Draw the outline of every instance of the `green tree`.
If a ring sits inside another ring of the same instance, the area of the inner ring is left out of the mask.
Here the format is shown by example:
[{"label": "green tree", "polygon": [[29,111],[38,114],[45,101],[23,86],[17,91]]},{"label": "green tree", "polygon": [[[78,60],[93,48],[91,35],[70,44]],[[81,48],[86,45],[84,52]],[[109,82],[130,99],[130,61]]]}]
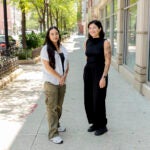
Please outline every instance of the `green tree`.
[{"label": "green tree", "polygon": [[27,16],[26,24],[26,28],[30,30],[34,29],[37,30],[39,29],[39,23],[38,19],[39,21],[38,17],[39,19],[37,12],[36,11],[32,11],[28,17]]},{"label": "green tree", "polygon": [[30,0],[30,1],[33,5],[38,15],[39,19],[40,26],[40,30],[41,32],[46,30],[45,18],[47,5],[47,1],[45,0]]},{"label": "green tree", "polygon": [[[28,26],[29,27],[34,29],[39,27],[40,26],[41,33],[42,32],[46,30],[46,25],[47,23],[47,28],[49,28],[49,23],[52,27],[52,25],[56,25],[62,31],[66,30],[70,30],[76,26],[77,16],[77,1],[79,0],[48,0],[18,0],[11,0],[12,4],[13,4],[17,5],[20,9],[22,13],[22,29],[23,41],[25,41],[25,37],[26,23],[26,21]],[[26,15],[29,14],[30,18],[28,22],[27,21],[26,19]],[[47,21],[46,19],[47,17]]]},{"label": "green tree", "polygon": [[21,16],[22,20],[21,18],[21,23],[22,29],[21,27],[22,37],[22,42],[23,48],[26,48],[26,32],[25,34],[26,28],[26,11],[27,13],[30,8],[29,3],[29,1],[27,0],[18,0],[20,1],[16,0],[13,0],[9,2],[13,5],[16,5],[21,11]]},{"label": "green tree", "polygon": [[51,25],[55,25],[59,27],[62,30],[67,30],[71,27],[73,27],[76,23],[76,12],[75,1],[73,0],[67,1],[69,0],[51,0],[49,5],[50,9],[50,19],[51,17],[50,21]]},{"label": "green tree", "polygon": [[81,10],[82,12],[82,1],[81,0],[77,0],[77,22],[80,22],[82,18],[81,14],[82,14]]},{"label": "green tree", "polygon": [[24,0],[20,0],[19,2],[19,6],[21,10],[22,14],[22,19],[21,23],[22,27],[21,32],[22,30],[22,42],[23,48],[26,48],[26,32],[25,34],[26,28],[26,8],[25,10],[26,6],[25,1]]}]

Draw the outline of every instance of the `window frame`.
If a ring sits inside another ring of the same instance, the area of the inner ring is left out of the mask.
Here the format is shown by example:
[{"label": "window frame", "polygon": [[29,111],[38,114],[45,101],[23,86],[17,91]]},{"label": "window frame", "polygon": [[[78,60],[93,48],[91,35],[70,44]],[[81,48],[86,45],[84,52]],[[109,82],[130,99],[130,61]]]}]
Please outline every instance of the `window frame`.
[{"label": "window frame", "polygon": [[122,45],[124,45],[123,54],[123,65],[125,65],[126,69],[127,67],[129,71],[134,72],[134,70],[130,68],[127,64],[127,60],[128,46],[128,32],[129,18],[128,17],[129,9],[131,9],[136,6],[137,6],[137,2],[136,2],[133,4],[129,5],[130,0],[125,0],[124,15],[124,24],[123,22],[124,26],[124,35],[123,36],[124,40],[124,44]]},{"label": "window frame", "polygon": [[148,48],[148,59],[147,66],[148,66],[147,69],[148,67],[147,72],[147,82],[150,87],[150,66],[149,68],[150,64],[150,8],[149,10],[149,18],[148,16],[149,20],[149,24],[148,37],[148,43],[149,41]]},{"label": "window frame", "polygon": [[[115,11],[115,3],[116,1],[116,6],[118,2],[119,1],[115,0],[113,1],[112,2],[112,10],[111,8],[112,12],[111,19],[112,17],[111,21],[112,19],[112,32],[111,30],[112,34],[111,32],[112,36],[111,38],[112,46],[112,55],[115,56],[116,55],[116,51],[114,51],[114,39],[113,41],[114,33],[114,28],[115,16],[116,18],[116,24],[117,22],[117,7]],[[117,35],[117,30],[116,33]],[[116,36],[116,38],[117,38],[117,37]]]}]

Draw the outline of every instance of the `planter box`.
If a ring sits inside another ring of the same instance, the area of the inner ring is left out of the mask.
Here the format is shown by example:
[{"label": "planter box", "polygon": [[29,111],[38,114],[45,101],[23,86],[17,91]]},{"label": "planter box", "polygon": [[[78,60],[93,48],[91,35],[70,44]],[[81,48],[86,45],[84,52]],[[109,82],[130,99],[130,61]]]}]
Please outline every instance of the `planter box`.
[{"label": "planter box", "polygon": [[33,59],[23,60],[18,60],[18,64],[34,64],[40,61],[40,56],[34,58]]}]

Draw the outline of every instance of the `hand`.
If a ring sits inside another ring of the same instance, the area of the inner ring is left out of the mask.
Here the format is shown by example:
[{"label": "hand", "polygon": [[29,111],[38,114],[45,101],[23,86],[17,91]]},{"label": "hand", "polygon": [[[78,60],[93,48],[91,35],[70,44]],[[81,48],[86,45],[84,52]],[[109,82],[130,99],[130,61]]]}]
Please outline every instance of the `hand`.
[{"label": "hand", "polygon": [[106,80],[103,76],[99,82],[99,86],[100,88],[104,88],[106,85]]},{"label": "hand", "polygon": [[64,77],[64,81],[66,81],[67,74],[65,73],[63,77]]},{"label": "hand", "polygon": [[61,86],[65,84],[65,77],[63,76],[61,76],[59,80],[59,85]]}]

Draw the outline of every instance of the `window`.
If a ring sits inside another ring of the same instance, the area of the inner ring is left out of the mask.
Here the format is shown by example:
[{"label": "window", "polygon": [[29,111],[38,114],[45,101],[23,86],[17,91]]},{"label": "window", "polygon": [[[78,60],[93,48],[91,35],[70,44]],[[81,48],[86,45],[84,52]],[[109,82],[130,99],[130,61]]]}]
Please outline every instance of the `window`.
[{"label": "window", "polygon": [[112,23],[113,26],[112,37],[111,41],[112,39],[112,55],[114,55],[115,57],[117,46],[117,0],[114,0],[113,3],[113,13],[112,18],[113,16],[112,21],[113,19],[113,25]]},{"label": "window", "polygon": [[126,7],[123,9],[125,9],[124,14],[124,36],[125,40],[124,45],[124,63],[129,69],[129,70],[133,71],[134,70],[135,62],[136,46],[136,24],[137,20],[136,22],[137,14],[137,3],[136,5],[137,0],[127,0],[125,1]]},{"label": "window", "polygon": [[104,28],[105,34],[105,38],[108,39],[111,43],[112,51],[112,55],[114,55],[115,57],[117,46],[117,0],[113,0],[112,2],[108,3],[104,9],[100,10],[101,18],[102,23]]},{"label": "window", "polygon": [[148,69],[148,80],[150,83],[150,14],[149,16],[149,56]]},{"label": "window", "polygon": [[106,7],[106,24],[105,33],[105,37],[108,39],[110,39],[110,16],[111,8],[109,3]]},{"label": "window", "polygon": [[101,17],[100,21],[101,21],[103,27],[103,31],[105,27],[104,26],[105,17],[104,14],[105,9],[101,9],[100,11]]}]

